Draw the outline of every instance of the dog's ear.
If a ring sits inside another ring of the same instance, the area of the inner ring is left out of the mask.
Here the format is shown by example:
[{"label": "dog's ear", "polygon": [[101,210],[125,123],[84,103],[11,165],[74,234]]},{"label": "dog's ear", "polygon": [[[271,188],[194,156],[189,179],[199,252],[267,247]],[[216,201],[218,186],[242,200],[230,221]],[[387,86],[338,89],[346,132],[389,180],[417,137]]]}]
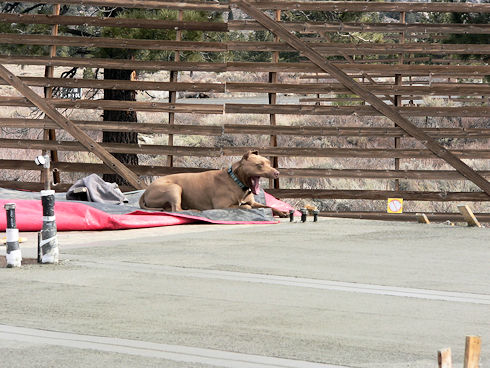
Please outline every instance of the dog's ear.
[{"label": "dog's ear", "polygon": [[249,151],[243,155],[242,159],[245,160],[247,160],[251,154],[259,155],[257,154],[259,154],[258,150],[251,150]]}]

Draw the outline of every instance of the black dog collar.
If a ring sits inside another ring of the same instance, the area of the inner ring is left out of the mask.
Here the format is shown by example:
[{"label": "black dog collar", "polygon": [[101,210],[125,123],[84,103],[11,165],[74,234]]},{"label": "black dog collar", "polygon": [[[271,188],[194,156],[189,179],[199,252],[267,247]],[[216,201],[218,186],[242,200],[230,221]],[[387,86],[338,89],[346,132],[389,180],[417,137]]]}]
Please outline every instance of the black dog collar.
[{"label": "black dog collar", "polygon": [[240,188],[245,191],[250,191],[250,188],[240,181],[240,179],[233,173],[232,168],[231,166],[227,171],[229,175]]}]

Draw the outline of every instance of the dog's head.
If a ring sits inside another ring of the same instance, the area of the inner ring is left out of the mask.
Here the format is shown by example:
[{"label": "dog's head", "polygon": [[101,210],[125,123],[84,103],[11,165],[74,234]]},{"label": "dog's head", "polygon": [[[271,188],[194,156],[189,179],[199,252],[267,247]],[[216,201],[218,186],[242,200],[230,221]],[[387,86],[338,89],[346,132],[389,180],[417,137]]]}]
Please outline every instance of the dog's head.
[{"label": "dog's head", "polygon": [[260,184],[260,177],[264,177],[273,179],[277,179],[279,176],[279,171],[272,167],[269,160],[264,157],[259,155],[258,151],[249,151],[245,153],[240,161],[240,172],[243,177],[244,184],[248,186],[255,195],[259,192]]}]

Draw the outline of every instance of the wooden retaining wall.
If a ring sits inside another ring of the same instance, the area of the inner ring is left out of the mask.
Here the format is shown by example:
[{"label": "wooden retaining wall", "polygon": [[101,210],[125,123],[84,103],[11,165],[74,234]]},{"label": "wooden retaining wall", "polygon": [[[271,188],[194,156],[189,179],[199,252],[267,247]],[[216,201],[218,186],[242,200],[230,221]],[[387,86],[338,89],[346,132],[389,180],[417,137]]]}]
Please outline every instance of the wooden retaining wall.
[{"label": "wooden retaining wall", "polygon": [[[284,179],[269,183],[271,193],[282,198],[377,200],[400,196],[408,201],[465,202],[488,202],[490,198],[490,145],[490,86],[485,78],[490,75],[489,44],[447,44],[436,41],[451,34],[490,34],[490,24],[431,24],[406,22],[407,15],[418,12],[490,12],[490,4],[460,3],[406,3],[314,1],[234,1],[230,2],[83,0],[85,6],[114,6],[178,10],[177,20],[137,19],[60,15],[58,1],[39,1],[35,3],[52,4],[53,14],[0,13],[0,24],[24,23],[52,26],[49,34],[24,34],[0,33],[0,89],[0,112],[0,124],[4,132],[0,140],[0,149],[27,153],[0,159],[1,170],[37,172],[32,151],[53,152],[54,186],[60,190],[66,190],[74,180],[62,180],[64,172],[81,177],[93,172],[100,174],[114,171],[126,177],[134,188],[145,188],[143,177],[204,170],[204,167],[184,167],[174,164],[179,157],[205,157],[240,156],[246,149],[257,148],[279,168]],[[281,22],[281,15],[290,11],[311,12],[389,12],[398,14],[399,23]],[[59,26],[74,28],[78,26],[160,29],[176,30],[176,40],[121,39],[60,34]],[[126,60],[66,56],[66,47],[105,48],[170,51],[174,60]],[[124,81],[75,77],[62,79],[59,72],[70,68],[115,69],[158,72],[169,71],[168,82],[147,79]],[[70,119],[69,111],[122,110],[159,114],[161,123],[127,123],[111,121]],[[269,137],[268,144],[257,147],[238,147],[222,143],[218,146],[184,146],[173,143],[178,136],[224,137],[245,135]],[[168,136],[167,144],[132,144],[95,142],[85,132],[124,131]],[[290,179],[319,179],[376,180],[378,189],[314,188],[280,184]],[[85,98],[95,89],[117,89],[153,92],[168,91],[168,97],[126,102]],[[179,114],[191,114],[197,122],[204,116],[230,114],[267,116],[268,123],[183,124],[178,122]],[[113,153],[131,153],[154,157],[167,157],[166,163],[121,167],[111,162]],[[285,124],[281,118],[287,116],[352,117],[355,124]],[[225,35],[256,30],[272,31],[277,36],[266,42],[229,40]],[[223,22],[184,22],[182,15],[189,10],[223,13]],[[38,190],[44,186],[44,179],[16,180],[0,177],[0,186],[8,188]],[[331,167],[311,164],[313,158],[359,159],[358,167]],[[57,152],[93,152],[99,157],[95,162],[75,162],[58,157]],[[405,190],[401,181],[422,181],[442,182],[439,190]],[[267,53],[268,62],[230,61],[230,55],[239,52]],[[344,146],[295,146],[295,139],[343,140]],[[44,46],[45,54],[11,54],[6,51],[9,45]],[[9,69],[21,64],[26,72],[32,67],[41,67],[43,74],[10,76]],[[213,61],[181,61],[187,51],[214,56]],[[83,98],[60,98],[56,90],[81,89]],[[467,181],[466,191],[447,191],[445,181]],[[424,126],[423,119],[452,119],[453,126]],[[34,138],[18,138],[18,130],[51,132]],[[185,41],[184,31],[202,31],[202,41]],[[363,35],[375,32],[384,34],[383,42],[368,42]],[[412,160],[437,163],[428,169],[410,168]],[[215,78],[189,80],[188,73],[214,73]],[[210,102],[205,99],[179,100],[179,94],[217,97]],[[234,73],[245,80],[223,81],[222,73]],[[376,143],[363,146],[345,143],[349,140],[364,139]],[[248,103],[242,96],[266,98],[264,103]],[[284,62],[284,53],[297,53],[297,62]],[[387,116],[382,127],[363,122]],[[375,169],[362,163],[367,159],[381,162]],[[45,113],[34,116],[25,113],[36,108]],[[59,138],[63,129],[76,139]],[[461,123],[461,119],[480,122],[474,126]],[[72,0],[61,4],[76,6],[83,2]],[[42,92],[30,97],[26,88]],[[296,98],[294,103],[283,103],[284,97]],[[355,42],[338,42],[338,34],[345,38]],[[208,36],[223,34],[219,42]],[[307,166],[296,166],[304,158]],[[240,17],[231,20],[230,12]],[[467,59],[468,54],[481,56]]]}]

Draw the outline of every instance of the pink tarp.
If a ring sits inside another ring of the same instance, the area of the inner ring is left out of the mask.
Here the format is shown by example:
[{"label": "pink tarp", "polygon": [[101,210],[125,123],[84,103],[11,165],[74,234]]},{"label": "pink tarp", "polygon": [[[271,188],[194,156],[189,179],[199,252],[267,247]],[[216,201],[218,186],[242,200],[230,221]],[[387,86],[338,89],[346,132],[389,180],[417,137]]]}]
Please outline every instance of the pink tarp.
[{"label": "pink tarp", "polygon": [[[267,224],[275,223],[279,221],[215,221],[195,216],[157,212],[134,211],[127,214],[110,214],[82,203],[66,201],[57,201],[55,205],[56,222],[58,231],[104,230],[110,230],[142,228],[186,224],[201,221],[222,224],[249,224],[254,223]],[[25,200],[21,199],[5,200],[0,199],[1,209],[7,203],[16,203],[16,227],[21,231],[39,231],[42,227],[42,205],[40,200]],[[267,205],[271,206],[283,211],[288,212],[292,207],[270,195],[265,193]],[[6,224],[6,211],[0,211],[0,230],[5,232]]]}]

